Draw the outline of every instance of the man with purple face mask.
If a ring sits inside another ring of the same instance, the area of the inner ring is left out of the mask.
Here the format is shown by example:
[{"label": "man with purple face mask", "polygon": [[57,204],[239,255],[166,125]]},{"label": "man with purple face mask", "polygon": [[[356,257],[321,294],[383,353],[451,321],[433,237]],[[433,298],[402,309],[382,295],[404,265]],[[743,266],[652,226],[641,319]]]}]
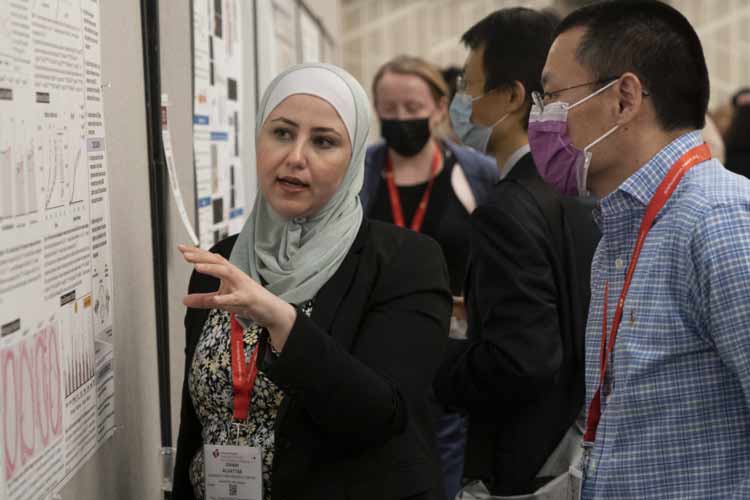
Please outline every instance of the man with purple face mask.
[{"label": "man with purple face mask", "polygon": [[450,109],[453,128],[465,144],[494,155],[501,180],[470,217],[470,254],[464,290],[468,323],[467,340],[450,340],[448,352],[435,383],[436,395],[446,405],[467,412],[469,420],[464,479],[480,480],[493,495],[515,495],[532,493],[566,472],[582,436],[574,425],[583,408],[583,339],[588,301],[588,273],[598,233],[591,217],[592,206],[576,198],[562,196],[542,180],[530,152],[526,128],[534,91],[540,91],[541,71],[551,42],[556,20],[550,15],[521,7],[496,11],[468,30],[462,40],[469,48],[463,78]]},{"label": "man with purple face mask", "polygon": [[542,74],[543,93],[535,95],[529,130],[531,151],[543,176],[564,192],[590,191],[600,199],[594,216],[603,233],[591,269],[591,304],[586,333],[586,422],[583,459],[570,473],[582,484],[582,499],[750,499],[750,218],[750,181],[728,171],[714,158],[701,136],[709,95],[708,71],[698,35],[684,16],[668,4],[653,0],[599,2],[573,12],[559,26]]}]

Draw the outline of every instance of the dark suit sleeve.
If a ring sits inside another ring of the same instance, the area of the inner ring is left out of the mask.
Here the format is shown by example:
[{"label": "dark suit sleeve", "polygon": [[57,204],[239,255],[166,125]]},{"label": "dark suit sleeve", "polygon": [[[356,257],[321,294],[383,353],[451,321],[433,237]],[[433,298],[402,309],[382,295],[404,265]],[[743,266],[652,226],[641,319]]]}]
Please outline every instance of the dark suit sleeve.
[{"label": "dark suit sleeve", "polygon": [[324,434],[338,439],[332,441],[351,450],[361,449],[383,442],[404,430],[409,418],[407,401],[425,397],[429,392],[435,374],[444,354],[451,308],[447,272],[440,249],[435,242],[424,237],[410,238],[391,261],[382,267],[358,331],[355,336],[353,351],[349,352],[335,339],[303,314],[299,314],[282,353],[267,370],[267,375],[273,382],[289,391]]},{"label": "dark suit sleeve", "polygon": [[491,205],[478,208],[471,217],[471,252],[467,296],[469,318],[470,340],[450,340],[447,356],[439,372],[435,385],[437,397],[446,405],[473,410],[483,410],[489,406],[513,404],[536,397],[539,391],[554,382],[554,378],[562,363],[562,344],[559,328],[556,282],[551,261],[553,251],[543,215],[531,197],[516,186],[514,194],[508,196],[501,207]]}]

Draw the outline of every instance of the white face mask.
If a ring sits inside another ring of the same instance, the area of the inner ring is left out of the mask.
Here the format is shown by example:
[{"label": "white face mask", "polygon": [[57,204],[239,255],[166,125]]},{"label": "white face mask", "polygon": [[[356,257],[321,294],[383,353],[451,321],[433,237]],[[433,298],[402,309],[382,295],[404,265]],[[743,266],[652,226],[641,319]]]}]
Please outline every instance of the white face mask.
[{"label": "white face mask", "polygon": [[616,125],[583,149],[584,157],[584,162],[582,166],[578,171],[577,179],[577,183],[579,195],[586,196],[590,195],[587,186],[587,180],[589,168],[592,160],[592,152],[589,150],[608,137],[618,129],[620,125]]}]

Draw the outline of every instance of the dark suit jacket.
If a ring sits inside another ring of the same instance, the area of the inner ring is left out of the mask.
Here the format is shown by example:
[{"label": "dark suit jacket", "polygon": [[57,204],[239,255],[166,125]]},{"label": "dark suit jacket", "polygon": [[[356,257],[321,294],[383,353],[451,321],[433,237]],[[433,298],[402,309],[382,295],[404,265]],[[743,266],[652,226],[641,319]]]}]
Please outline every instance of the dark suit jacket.
[{"label": "dark suit jacket", "polygon": [[746,150],[728,150],[726,153],[726,160],[725,164],[726,168],[735,173],[750,178],[750,149]]},{"label": "dark suit jacket", "polygon": [[588,308],[590,265],[599,235],[590,211],[579,199],[561,197],[541,180],[531,157],[528,153],[515,166],[505,180],[497,184],[489,201],[471,215],[471,246],[465,290],[468,320],[468,340],[452,340],[435,384],[438,398],[446,404],[468,410],[469,430],[464,476],[485,480],[492,493],[506,495],[528,493],[538,486],[535,476],[581,410],[584,396],[583,373],[583,339]]},{"label": "dark suit jacket", "polygon": [[[439,246],[427,237],[383,223],[364,221],[353,246],[337,272],[317,294],[311,319],[300,312],[281,355],[269,363],[271,357],[259,352],[260,368],[285,394],[275,425],[275,453],[272,472],[273,500],[398,499],[414,496],[426,499],[442,499],[433,418],[428,401],[431,384],[445,350],[451,305],[446,267]],[[186,369],[175,471],[174,499],[193,500],[193,493],[188,475],[189,463],[202,446],[201,427],[188,392],[187,375],[207,314],[205,310],[188,309],[185,319],[186,333]],[[189,285],[190,293],[214,291],[219,287],[216,279],[194,272]],[[235,240],[234,236],[217,244],[213,250],[228,258]]]}]

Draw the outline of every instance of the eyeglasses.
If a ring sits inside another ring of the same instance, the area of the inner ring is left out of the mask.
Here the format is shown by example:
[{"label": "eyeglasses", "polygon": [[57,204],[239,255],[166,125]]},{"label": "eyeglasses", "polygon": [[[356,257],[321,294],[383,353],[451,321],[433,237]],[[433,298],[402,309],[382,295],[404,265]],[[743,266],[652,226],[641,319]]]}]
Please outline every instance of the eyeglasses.
[{"label": "eyeglasses", "polygon": [[[462,74],[457,76],[456,83],[456,88],[457,94],[464,94],[468,95],[466,91],[466,83],[465,79]],[[491,89],[493,90],[486,91],[481,94],[477,96],[469,96],[472,101],[476,101],[480,99],[491,92],[492,92],[496,89]]]},{"label": "eyeglasses", "polygon": [[[540,93],[536,91],[532,91],[532,102],[538,107],[540,111],[543,111],[545,104],[549,102],[550,99],[559,95],[569,90],[591,85],[606,85],[620,78],[619,76],[612,76],[592,81],[575,85],[554,91]],[[648,97],[650,95],[648,91],[643,91],[642,93],[644,97]]]},{"label": "eyeglasses", "polygon": [[464,77],[463,74],[459,74],[456,78],[456,89],[458,93],[465,93],[466,89],[466,82]]},{"label": "eyeglasses", "polygon": [[550,99],[570,90],[591,85],[603,85],[611,82],[620,77],[609,77],[571,86],[551,92],[546,92],[540,93],[537,91],[532,91],[532,99],[534,104],[538,107],[540,111],[544,111],[544,105],[549,102]]}]

